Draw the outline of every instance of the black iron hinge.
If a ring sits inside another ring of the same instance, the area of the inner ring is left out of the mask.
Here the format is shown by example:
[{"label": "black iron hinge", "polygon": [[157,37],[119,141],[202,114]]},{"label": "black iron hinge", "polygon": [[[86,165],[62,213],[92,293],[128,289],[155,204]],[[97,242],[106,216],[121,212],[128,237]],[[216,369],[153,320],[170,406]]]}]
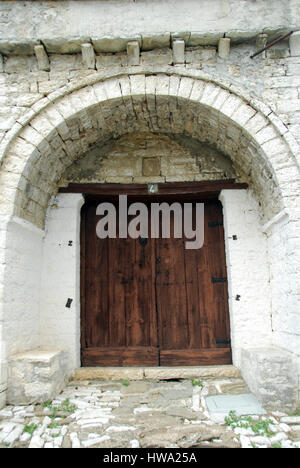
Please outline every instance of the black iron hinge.
[{"label": "black iron hinge", "polygon": [[218,339],[216,339],[216,344],[231,344],[231,340],[229,339],[230,340],[226,340],[222,339],[224,340]]},{"label": "black iron hinge", "polygon": [[225,283],[227,282],[227,278],[216,278],[212,277],[212,283]]},{"label": "black iron hinge", "polygon": [[208,222],[208,226],[210,227],[214,227],[223,226],[223,221],[211,221],[213,222]]}]

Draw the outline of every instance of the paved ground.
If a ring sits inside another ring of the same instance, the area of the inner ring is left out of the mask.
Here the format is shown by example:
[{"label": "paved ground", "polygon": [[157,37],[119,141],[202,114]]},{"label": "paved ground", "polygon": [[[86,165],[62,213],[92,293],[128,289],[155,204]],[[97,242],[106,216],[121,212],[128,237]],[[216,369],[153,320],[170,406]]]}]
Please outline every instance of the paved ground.
[{"label": "paved ground", "polygon": [[245,418],[232,414],[227,424],[214,423],[207,409],[205,396],[217,394],[241,394],[247,391],[242,380],[205,382],[187,380],[175,381],[129,381],[117,382],[96,380],[90,381],[74,381],[69,384],[56,400],[39,405],[7,407],[0,411],[0,447],[63,448],[115,447],[134,448],[143,447],[147,448],[160,447],[176,448],[225,447],[249,447],[300,448],[300,414],[292,416],[278,412]]}]

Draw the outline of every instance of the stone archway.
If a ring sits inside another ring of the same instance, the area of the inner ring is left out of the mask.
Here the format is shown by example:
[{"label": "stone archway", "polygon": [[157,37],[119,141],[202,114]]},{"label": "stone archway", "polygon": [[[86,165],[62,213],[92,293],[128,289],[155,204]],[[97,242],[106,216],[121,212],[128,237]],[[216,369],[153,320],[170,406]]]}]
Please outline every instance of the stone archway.
[{"label": "stone archway", "polygon": [[[2,363],[6,362],[7,356],[40,345],[38,320],[41,306],[37,290],[41,265],[43,231],[46,211],[50,198],[57,190],[57,183],[66,167],[100,141],[104,142],[127,133],[147,131],[169,134],[183,134],[214,145],[231,159],[248,180],[251,189],[261,207],[264,228],[268,236],[269,263],[273,306],[267,313],[275,316],[274,343],[294,353],[298,339],[289,340],[289,336],[293,336],[293,327],[288,319],[282,326],[282,319],[285,309],[284,293],[288,296],[290,321],[294,317],[298,328],[297,266],[299,262],[296,252],[286,264],[286,254],[290,254],[296,246],[295,234],[300,216],[296,211],[299,188],[299,168],[296,155],[291,151],[293,142],[287,130],[271,111],[258,103],[245,98],[232,89],[212,81],[171,73],[167,69],[158,73],[141,73],[110,77],[102,81],[84,83],[76,89],[66,88],[34,105],[29,114],[28,120],[24,128],[18,123],[11,133],[12,137],[2,145],[4,151],[0,177],[1,189],[0,208],[3,218],[2,243],[5,247],[4,260],[1,271],[3,278],[3,304],[2,335],[5,339],[6,347],[2,346]],[[283,264],[288,270],[288,276],[283,283],[280,272]],[[26,271],[31,272],[25,285],[22,280]],[[278,258],[278,243],[284,244]],[[13,291],[17,285],[18,293],[12,301]],[[281,293],[275,293],[280,283]],[[37,292],[28,294],[31,288]]]}]

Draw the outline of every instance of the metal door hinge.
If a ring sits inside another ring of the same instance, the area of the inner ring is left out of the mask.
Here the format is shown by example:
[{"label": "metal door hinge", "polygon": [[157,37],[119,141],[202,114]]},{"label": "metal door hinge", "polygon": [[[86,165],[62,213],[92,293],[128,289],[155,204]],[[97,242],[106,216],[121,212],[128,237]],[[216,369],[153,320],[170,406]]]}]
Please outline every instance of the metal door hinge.
[{"label": "metal door hinge", "polygon": [[212,283],[223,283],[227,282],[227,278],[214,278],[213,276],[212,281]]},{"label": "metal door hinge", "polygon": [[210,227],[214,227],[223,226],[223,221],[211,221],[213,222],[208,222],[208,226]]}]

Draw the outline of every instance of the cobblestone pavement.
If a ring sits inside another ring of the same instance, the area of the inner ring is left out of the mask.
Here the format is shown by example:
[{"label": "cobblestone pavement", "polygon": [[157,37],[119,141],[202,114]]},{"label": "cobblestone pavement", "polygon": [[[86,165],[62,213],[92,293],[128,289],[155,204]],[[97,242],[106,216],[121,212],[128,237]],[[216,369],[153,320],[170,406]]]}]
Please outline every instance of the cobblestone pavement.
[{"label": "cobblestone pavement", "polygon": [[227,394],[243,393],[245,389],[243,381],[227,382],[203,382],[187,380],[175,381],[128,381],[118,382],[95,380],[91,381],[72,381],[54,401],[41,405],[19,406],[8,406],[0,411],[0,447],[59,448],[114,448],[118,447],[123,448],[191,448],[210,447],[249,448],[253,447],[300,448],[300,414],[291,416],[280,412],[274,412],[265,415],[239,418],[232,414],[227,424],[217,424],[211,420],[205,404],[205,395],[221,393],[224,388]]}]

